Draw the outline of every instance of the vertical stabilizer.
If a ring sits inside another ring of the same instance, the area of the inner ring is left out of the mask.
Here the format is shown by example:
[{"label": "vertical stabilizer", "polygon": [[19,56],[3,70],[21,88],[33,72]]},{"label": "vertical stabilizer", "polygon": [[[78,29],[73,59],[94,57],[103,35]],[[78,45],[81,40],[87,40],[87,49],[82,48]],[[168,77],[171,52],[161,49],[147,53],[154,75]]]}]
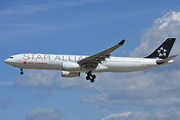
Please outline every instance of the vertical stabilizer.
[{"label": "vertical stabilizer", "polygon": [[146,57],[144,58],[157,58],[157,57],[161,59],[164,59],[168,57],[174,43],[176,39],[177,38],[167,38],[156,50]]}]

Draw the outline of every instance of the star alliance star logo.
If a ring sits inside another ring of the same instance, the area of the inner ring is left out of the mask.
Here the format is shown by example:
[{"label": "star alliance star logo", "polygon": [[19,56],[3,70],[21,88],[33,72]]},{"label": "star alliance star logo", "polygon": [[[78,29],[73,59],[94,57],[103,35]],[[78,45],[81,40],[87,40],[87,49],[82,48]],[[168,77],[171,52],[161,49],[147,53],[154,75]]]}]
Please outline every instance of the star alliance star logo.
[{"label": "star alliance star logo", "polygon": [[157,51],[159,55],[159,57],[163,56],[166,57],[166,54],[167,50],[162,47],[158,50]]}]

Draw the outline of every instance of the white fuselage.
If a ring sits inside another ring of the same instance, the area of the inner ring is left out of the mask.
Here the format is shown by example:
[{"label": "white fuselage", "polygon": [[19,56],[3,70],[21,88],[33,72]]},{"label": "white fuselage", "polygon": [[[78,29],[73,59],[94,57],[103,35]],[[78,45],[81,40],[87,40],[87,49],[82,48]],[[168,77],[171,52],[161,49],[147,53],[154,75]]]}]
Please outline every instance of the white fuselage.
[{"label": "white fuselage", "polygon": [[[15,67],[29,69],[38,69],[57,70],[65,71],[82,72],[88,72],[89,70],[88,68],[84,66],[80,66],[77,62],[80,60],[85,58],[89,56],[64,55],[60,55],[42,54],[17,54],[19,55],[14,55],[4,61],[8,64]],[[158,59],[138,58],[120,57],[109,57],[111,58],[106,58],[105,61],[100,62],[96,68],[92,69],[92,72],[96,73],[97,72],[130,72],[143,70],[153,68],[159,66],[156,62]],[[162,65],[174,62],[171,60],[167,62],[160,65]]]}]

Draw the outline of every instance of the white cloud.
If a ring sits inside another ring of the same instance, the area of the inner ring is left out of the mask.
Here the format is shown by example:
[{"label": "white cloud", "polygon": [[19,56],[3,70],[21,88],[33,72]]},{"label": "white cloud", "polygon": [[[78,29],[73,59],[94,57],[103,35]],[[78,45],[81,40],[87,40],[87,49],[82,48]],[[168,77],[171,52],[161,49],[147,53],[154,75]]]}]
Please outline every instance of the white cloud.
[{"label": "white cloud", "polygon": [[180,12],[174,12],[174,11],[166,14],[161,18],[156,19],[153,24],[151,28],[150,29],[146,29],[143,36],[141,40],[141,44],[134,50],[136,51],[131,52],[129,55],[134,57],[141,56],[143,57],[148,55],[149,54],[159,46],[166,38],[171,37],[176,37],[177,39],[171,53],[173,54],[177,54],[180,53],[180,48],[179,50],[178,45],[180,45],[180,33],[179,35],[180,27]]},{"label": "white cloud", "polygon": [[178,120],[180,116],[180,109],[176,107],[173,107],[171,108],[167,111],[166,112],[158,111],[156,113],[152,114],[150,114],[146,112],[124,112],[122,113],[110,114],[108,117],[100,119],[103,120],[168,120],[172,119],[174,120]]},{"label": "white cloud", "polygon": [[63,115],[61,111],[57,109],[50,107],[46,108],[40,108],[33,110],[29,113],[27,115],[25,119],[26,120],[59,120],[62,116]]},{"label": "white cloud", "polygon": [[53,87],[55,83],[53,82],[54,78],[57,73],[57,71],[47,71],[43,70],[45,71],[28,70],[24,76],[17,76],[15,82],[13,86],[16,87],[16,86],[31,87],[37,87],[49,89]]},{"label": "white cloud", "polygon": [[22,76],[21,75],[17,76],[13,84],[14,87],[19,87],[17,86],[26,87],[37,87],[45,89],[50,89],[54,88],[61,89],[90,89],[94,86],[99,87],[94,84],[91,84],[89,80],[88,82],[85,78],[85,74],[81,74],[81,77],[71,78],[65,78],[61,77],[61,73],[60,71],[42,70],[43,71],[37,70],[27,70],[23,73],[25,74]]},{"label": "white cloud", "polygon": [[180,106],[180,98],[178,90],[179,92],[180,88],[179,81],[180,74],[179,76],[180,70],[178,71],[172,71],[172,73],[169,73],[169,71],[157,72],[156,73],[152,72],[146,72],[148,73],[141,72],[131,73],[119,74],[115,77],[111,75],[113,74],[106,75],[108,74],[101,74],[104,76],[97,76],[100,77],[97,82],[98,89],[97,90],[95,86],[93,87],[99,94],[95,97],[97,98],[88,98],[88,95],[84,96],[82,96],[81,101],[81,102],[86,103],[100,103],[102,107],[106,106],[107,107],[116,107],[119,105],[123,105],[132,104],[140,107],[153,108],[161,107]]},{"label": "white cloud", "polygon": [[127,117],[132,113],[130,112],[122,112],[124,113],[111,114],[107,117],[106,118],[102,118],[101,120],[105,120],[116,119],[122,117]]},{"label": "white cloud", "polygon": [[180,26],[179,21],[180,23],[180,13],[178,12],[172,11],[174,12],[171,12],[167,14],[162,18],[157,19],[157,22],[161,23],[160,27],[157,29],[161,30],[166,29],[169,25],[169,23],[170,25],[172,21],[173,22],[177,21]]},{"label": "white cloud", "polygon": [[0,105],[0,109],[6,109],[8,104],[10,103],[10,100],[7,98],[3,98],[2,100],[1,98]]},{"label": "white cloud", "polygon": [[[82,103],[100,103],[102,107],[114,107],[120,105],[126,105],[130,103],[137,106],[143,106],[148,108],[165,107],[176,106],[180,106],[180,96],[178,91],[180,90],[179,78],[180,76],[180,70],[175,70],[170,72],[168,71],[160,71],[156,73],[152,71],[146,72],[124,73],[113,74],[111,73],[104,73],[98,74],[95,83],[91,83],[85,80],[85,74],[78,78],[64,78],[60,77],[56,78],[55,75],[59,76],[60,72],[52,71],[41,71],[31,72],[34,70],[25,72],[25,77],[18,77],[15,82],[15,86],[30,87],[39,87],[45,89],[51,89],[55,88],[60,89],[78,89],[89,90],[93,89],[98,95],[94,98],[89,98],[88,95],[83,95],[80,99]],[[50,95],[51,93],[48,92],[44,94],[38,94],[39,97]]]}]

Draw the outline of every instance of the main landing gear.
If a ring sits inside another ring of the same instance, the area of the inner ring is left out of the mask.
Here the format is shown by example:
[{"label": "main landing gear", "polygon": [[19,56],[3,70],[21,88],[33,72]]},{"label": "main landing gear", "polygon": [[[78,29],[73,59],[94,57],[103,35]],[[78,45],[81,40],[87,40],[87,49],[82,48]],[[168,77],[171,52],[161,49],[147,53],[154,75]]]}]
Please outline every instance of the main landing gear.
[{"label": "main landing gear", "polygon": [[23,69],[21,67],[20,71],[21,70],[20,74],[23,75]]},{"label": "main landing gear", "polygon": [[95,81],[96,75],[92,75],[91,71],[87,73],[87,75],[86,79],[91,81],[93,83]]}]

